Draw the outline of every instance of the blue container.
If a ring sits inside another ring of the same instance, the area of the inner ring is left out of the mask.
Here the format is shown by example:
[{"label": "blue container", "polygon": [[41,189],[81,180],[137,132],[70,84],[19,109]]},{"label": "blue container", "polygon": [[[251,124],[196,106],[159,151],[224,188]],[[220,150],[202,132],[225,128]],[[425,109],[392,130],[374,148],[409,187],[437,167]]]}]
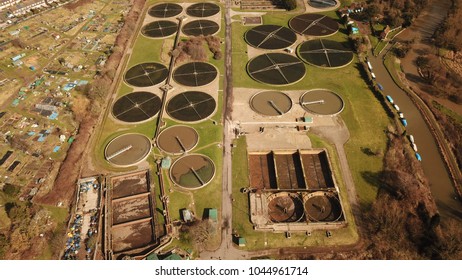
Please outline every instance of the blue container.
[{"label": "blue container", "polygon": [[405,118],[401,118],[403,119],[400,119],[402,124],[403,124],[404,127],[408,126],[407,125],[407,120]]}]

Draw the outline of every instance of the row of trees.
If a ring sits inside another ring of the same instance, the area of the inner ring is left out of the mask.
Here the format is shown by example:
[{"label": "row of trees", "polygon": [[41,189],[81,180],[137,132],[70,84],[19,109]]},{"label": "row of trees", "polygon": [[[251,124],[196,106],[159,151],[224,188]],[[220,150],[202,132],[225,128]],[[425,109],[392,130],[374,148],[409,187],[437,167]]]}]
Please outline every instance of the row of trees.
[{"label": "row of trees", "polygon": [[213,58],[218,60],[222,58],[221,45],[221,41],[219,37],[210,35],[208,36],[202,36],[192,37],[186,40],[181,41],[172,52],[172,56],[175,58],[175,62],[178,63],[189,60],[202,61],[208,61],[208,54],[204,45],[207,44],[209,51],[213,53]]},{"label": "row of trees", "polygon": [[428,182],[419,163],[414,157],[405,137],[389,126],[387,134],[389,140],[387,152],[384,157],[384,170],[374,175],[378,180],[379,191],[376,200],[368,211],[364,212],[362,219],[366,250],[353,252],[342,257],[349,258],[374,259],[460,259],[462,254],[462,230],[456,222],[446,217],[442,222],[435,203],[430,191]]},{"label": "row of trees", "polygon": [[462,16],[462,0],[453,0],[453,5],[445,21],[436,32],[434,38],[437,46],[442,47],[456,51],[462,51],[462,26],[460,20]]},{"label": "row of trees", "polygon": [[286,9],[290,11],[290,10],[294,10],[297,6],[297,0],[282,0],[279,2],[281,2],[285,9]]},{"label": "row of trees", "polygon": [[409,26],[412,22],[420,13],[424,7],[428,4],[428,0],[369,0],[368,5],[363,16],[367,19],[371,20],[376,19],[383,19],[385,22],[387,24],[394,27],[402,26]]}]

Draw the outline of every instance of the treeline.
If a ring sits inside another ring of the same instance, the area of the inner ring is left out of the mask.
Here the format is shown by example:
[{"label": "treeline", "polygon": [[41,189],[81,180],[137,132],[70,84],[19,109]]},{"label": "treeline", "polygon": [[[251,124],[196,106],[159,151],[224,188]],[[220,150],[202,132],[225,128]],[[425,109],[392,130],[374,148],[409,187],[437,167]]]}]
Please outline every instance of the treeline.
[{"label": "treeline", "polygon": [[363,217],[365,231],[364,234],[368,239],[367,255],[362,256],[365,258],[380,259],[460,259],[462,255],[462,230],[456,223],[446,216],[442,224],[436,205],[429,188],[429,184],[424,174],[421,166],[414,156],[405,137],[396,133],[393,129],[389,129],[388,134],[389,141],[388,148],[384,158],[384,170],[378,175],[380,184],[378,195],[370,210]]},{"label": "treeline", "polygon": [[434,35],[435,42],[437,46],[446,48],[455,51],[462,51],[462,27],[461,23],[462,13],[462,0],[452,0],[452,8],[450,9],[446,19],[439,29],[438,28]]},{"label": "treeline", "polygon": [[213,54],[213,58],[217,60],[222,59],[221,45],[221,41],[219,37],[210,35],[206,36],[201,35],[192,37],[187,40],[180,41],[171,54],[175,59],[175,63],[179,63],[190,60],[200,61],[204,61],[208,60],[208,54],[204,46],[205,44],[208,46],[208,50]]},{"label": "treeline", "polygon": [[[455,156],[459,167],[462,171],[462,123],[460,120],[456,119],[457,117],[455,113],[450,114],[446,114],[442,112],[443,106],[438,104],[437,102],[433,102],[433,103],[430,107],[436,119],[440,125],[451,148],[451,149]],[[459,182],[459,185],[462,186],[462,182]]]},{"label": "treeline", "polygon": [[[462,104],[462,96],[459,91],[462,87],[462,77],[452,69],[441,63],[441,58],[433,54],[424,54],[417,57],[416,63],[420,70],[420,73],[423,79],[427,82],[429,86],[425,87],[425,91],[432,95],[444,98],[458,104]],[[457,58],[453,54],[453,59]]]},{"label": "treeline", "polygon": [[365,10],[364,16],[368,19],[372,19],[376,18],[381,19],[387,24],[393,27],[404,26],[409,26],[413,21],[420,13],[424,7],[428,4],[428,0],[367,0],[368,5]]},{"label": "treeline", "polygon": [[294,10],[297,6],[297,0],[281,0],[276,2],[282,3],[280,4],[286,9],[290,11],[290,10]]},{"label": "treeline", "polygon": [[302,254],[297,258],[338,259],[372,259],[377,260],[390,259],[394,260],[425,259],[462,259],[462,229],[459,222],[447,217],[441,219],[420,162],[417,161],[406,137],[390,126],[387,130],[388,141],[387,150],[384,156],[384,166],[381,172],[362,175],[374,181],[379,189],[376,199],[369,209],[363,209],[359,217],[357,217],[362,239],[362,249],[352,248],[345,251],[336,253]]}]

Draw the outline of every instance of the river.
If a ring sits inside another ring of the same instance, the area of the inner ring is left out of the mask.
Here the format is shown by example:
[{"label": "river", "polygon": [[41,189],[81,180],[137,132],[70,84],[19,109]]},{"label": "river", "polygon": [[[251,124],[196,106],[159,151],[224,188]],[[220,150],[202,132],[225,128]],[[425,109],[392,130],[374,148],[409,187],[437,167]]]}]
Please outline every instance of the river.
[{"label": "river", "polygon": [[[406,129],[408,135],[413,135],[418,148],[418,152],[422,157],[422,165],[424,172],[428,179],[430,186],[431,192],[436,202],[439,212],[443,217],[448,216],[462,220],[462,204],[457,198],[450,176],[443,159],[440,153],[434,137],[419,110],[414,104],[409,96],[397,86],[387,71],[383,63],[383,57],[387,52],[390,45],[377,57],[369,57],[371,63],[378,82],[383,86],[385,95],[390,95],[403,113],[408,123]],[[435,5],[429,4],[430,6],[416,22],[414,27],[411,30],[403,32],[399,37],[406,38],[411,38],[409,34],[414,34],[419,33],[422,39],[428,38],[428,34],[432,34],[431,30],[434,30],[444,17],[449,6],[440,2]],[[407,64],[407,70],[413,74],[414,69]],[[450,0],[444,0],[441,2],[446,2]],[[419,47],[424,43],[419,43]]]}]

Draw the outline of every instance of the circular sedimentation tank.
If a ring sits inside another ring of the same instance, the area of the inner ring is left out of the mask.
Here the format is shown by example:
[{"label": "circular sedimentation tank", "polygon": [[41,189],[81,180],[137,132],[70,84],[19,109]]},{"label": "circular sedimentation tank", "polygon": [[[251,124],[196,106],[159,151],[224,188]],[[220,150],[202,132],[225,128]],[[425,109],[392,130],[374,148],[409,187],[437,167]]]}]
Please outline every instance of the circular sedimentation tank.
[{"label": "circular sedimentation tank", "polygon": [[325,15],[317,14],[301,14],[290,19],[289,24],[290,28],[296,32],[303,35],[318,37],[322,37],[329,36],[334,34],[338,31],[339,27],[337,22],[333,19]]},{"label": "circular sedimentation tank", "polygon": [[182,157],[175,161],[171,167],[170,171],[170,175],[173,182],[177,185],[184,188],[189,189],[196,189],[201,188],[208,184],[213,178],[215,174],[215,165],[211,159],[204,155],[196,154],[190,154]]},{"label": "circular sedimentation tank", "polygon": [[296,57],[283,53],[268,53],[261,55],[254,58],[249,61],[247,67],[247,72],[253,79],[266,84],[273,85],[287,85],[295,83],[301,80],[305,76],[306,70],[305,66],[301,60]]},{"label": "circular sedimentation tank", "polygon": [[335,0],[308,0],[309,5],[315,8],[321,9],[325,9],[335,7],[337,3],[337,1]]},{"label": "circular sedimentation tank", "polygon": [[146,87],[155,85],[160,83],[166,79],[168,75],[168,71],[167,67],[159,63],[153,62],[149,62],[147,63],[143,63],[136,65],[132,67],[127,71],[125,75],[125,79],[126,83],[132,86],[139,87]]},{"label": "circular sedimentation tank", "polygon": [[305,201],[304,205],[308,220],[312,222],[333,222],[337,221],[341,219],[343,215],[340,202],[337,196],[331,193],[325,192],[316,192],[308,195]]},{"label": "circular sedimentation tank", "polygon": [[318,39],[314,40],[306,41],[299,45],[297,53],[301,59],[307,63],[317,66],[325,68],[338,68],[343,67],[347,65],[352,62],[354,55],[352,51],[344,46],[342,43],[334,41],[322,39]]},{"label": "circular sedimentation tank", "polygon": [[216,102],[214,98],[210,95],[206,93],[198,91],[188,91],[179,94],[171,98],[167,103],[166,110],[169,116],[175,119],[186,122],[195,122],[203,120],[207,118],[212,115],[215,111],[216,107]]},{"label": "circular sedimentation tank", "polygon": [[304,217],[303,203],[298,194],[283,192],[270,195],[267,200],[268,202],[268,214],[271,221],[277,223],[300,222]]},{"label": "circular sedimentation tank", "polygon": [[193,149],[197,145],[199,138],[197,131],[193,128],[188,126],[180,125],[176,125],[165,129],[161,132],[157,138],[157,144],[160,149],[168,153],[173,154],[181,154],[189,151]]},{"label": "circular sedimentation tank", "polygon": [[148,14],[154,17],[163,18],[173,17],[180,14],[183,10],[183,9],[180,5],[173,3],[162,3],[164,4],[159,4],[154,6],[149,9]]},{"label": "circular sedimentation tank", "polygon": [[319,115],[334,115],[338,114],[342,111],[344,107],[344,103],[341,97],[335,93],[329,90],[323,89],[316,89],[305,92],[300,99],[300,105],[307,111]]},{"label": "circular sedimentation tank", "polygon": [[177,23],[171,21],[163,20],[162,21],[158,21],[152,22],[142,27],[141,32],[144,35],[151,38],[160,38],[167,37],[172,35],[177,31],[178,27]]},{"label": "circular sedimentation tank", "polygon": [[135,165],[146,159],[149,154],[151,150],[151,143],[150,139],[145,136],[141,134],[132,133],[128,133],[116,137],[111,140],[107,145],[104,152],[105,159],[112,164],[118,166],[123,167]]},{"label": "circular sedimentation tank", "polygon": [[255,27],[251,29],[245,33],[245,39],[248,44],[256,48],[273,50],[282,49],[286,48],[294,44],[297,38],[295,33],[293,31],[286,27],[275,25],[261,25]]},{"label": "circular sedimentation tank", "polygon": [[150,119],[156,115],[159,111],[161,107],[161,99],[156,95],[152,93],[148,92],[134,92],[121,97],[114,103],[112,109],[112,113],[115,118],[121,121],[126,122],[133,123],[145,121]]},{"label": "circular sedimentation tank", "polygon": [[176,82],[185,86],[192,87],[203,86],[208,84],[215,80],[217,76],[217,69],[211,64],[203,62],[189,62],[191,63],[186,63],[176,68],[173,73],[173,77]]},{"label": "circular sedimentation tank", "polygon": [[277,91],[264,91],[255,94],[251,97],[250,102],[250,106],[253,110],[259,114],[267,116],[279,116],[284,114],[288,112],[292,107],[292,102],[289,96],[283,92]]},{"label": "circular sedimentation tank", "polygon": [[219,31],[219,25],[213,21],[209,20],[196,20],[188,23],[183,26],[182,30],[185,35],[190,36],[201,36],[213,35]]},{"label": "circular sedimentation tank", "polygon": [[211,3],[205,2],[201,2],[203,3],[197,3],[192,5],[187,8],[186,12],[189,16],[198,17],[208,17],[212,16],[216,14],[220,11],[220,7],[218,5]]}]

